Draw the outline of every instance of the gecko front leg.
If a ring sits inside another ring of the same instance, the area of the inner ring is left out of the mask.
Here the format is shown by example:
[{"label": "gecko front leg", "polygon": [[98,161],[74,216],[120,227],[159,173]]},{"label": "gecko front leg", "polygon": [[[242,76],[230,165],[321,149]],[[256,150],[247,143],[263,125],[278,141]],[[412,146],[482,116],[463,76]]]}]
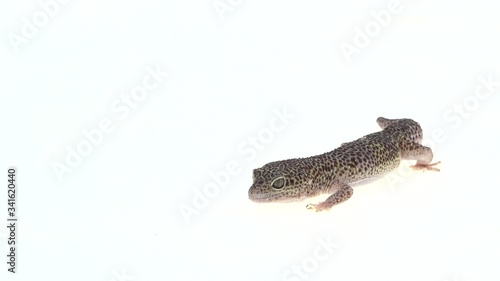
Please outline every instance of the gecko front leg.
[{"label": "gecko front leg", "polygon": [[353,192],[353,191],[352,187],[347,184],[339,182],[335,184],[334,185],[334,189],[338,190],[337,191],[326,199],[325,201],[317,204],[309,204],[305,207],[308,209],[314,210],[317,212],[330,209],[335,205],[339,204],[347,200],[352,196]]},{"label": "gecko front leg", "polygon": [[440,161],[431,164],[433,157],[433,153],[431,148],[424,146],[420,144],[411,142],[404,145],[401,154],[401,158],[407,160],[417,160],[416,164],[409,167],[415,170],[420,170],[441,171],[433,166],[440,164],[442,162]]}]

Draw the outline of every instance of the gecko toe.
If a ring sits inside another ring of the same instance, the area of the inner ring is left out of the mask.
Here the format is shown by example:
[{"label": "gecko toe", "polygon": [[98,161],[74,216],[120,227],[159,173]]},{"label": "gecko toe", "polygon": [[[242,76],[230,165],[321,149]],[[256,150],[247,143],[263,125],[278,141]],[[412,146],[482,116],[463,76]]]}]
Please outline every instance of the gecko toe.
[{"label": "gecko toe", "polygon": [[437,162],[428,164],[416,164],[409,167],[415,170],[419,170],[426,171],[426,170],[430,171],[434,171],[438,172],[441,170],[432,166],[438,165],[442,162],[440,161]]}]

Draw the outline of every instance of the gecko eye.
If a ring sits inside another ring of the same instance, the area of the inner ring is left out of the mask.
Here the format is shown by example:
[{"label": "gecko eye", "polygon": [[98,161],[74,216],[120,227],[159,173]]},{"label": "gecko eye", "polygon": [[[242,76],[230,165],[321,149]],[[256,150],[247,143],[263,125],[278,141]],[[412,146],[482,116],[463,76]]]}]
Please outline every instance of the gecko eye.
[{"label": "gecko eye", "polygon": [[280,177],[276,179],[271,183],[273,184],[271,184],[274,189],[281,189],[285,186],[284,185],[285,182],[283,177]]}]

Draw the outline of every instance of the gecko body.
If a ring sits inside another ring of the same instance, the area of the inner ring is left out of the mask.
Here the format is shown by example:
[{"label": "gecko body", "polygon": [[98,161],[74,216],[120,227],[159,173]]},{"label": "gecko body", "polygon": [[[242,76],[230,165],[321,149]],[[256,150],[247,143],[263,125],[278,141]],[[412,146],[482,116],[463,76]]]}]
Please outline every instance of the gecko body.
[{"label": "gecko body", "polygon": [[327,210],[337,204],[344,202],[352,196],[353,192],[352,186],[364,182],[380,178],[398,167],[401,160],[417,160],[416,164],[410,167],[416,169],[440,171],[432,166],[440,163],[431,163],[433,156],[432,150],[428,147],[421,145],[422,137],[422,129],[418,123],[410,119],[389,119],[380,117],[376,120],[382,130],[365,136],[351,142],[345,143],[333,151],[306,158],[298,158],[279,161],[269,163],[253,171],[253,183],[248,192],[249,199],[256,202],[282,202],[299,201],[322,194],[332,194],[325,201],[318,204],[309,204],[306,208],[318,211]]}]

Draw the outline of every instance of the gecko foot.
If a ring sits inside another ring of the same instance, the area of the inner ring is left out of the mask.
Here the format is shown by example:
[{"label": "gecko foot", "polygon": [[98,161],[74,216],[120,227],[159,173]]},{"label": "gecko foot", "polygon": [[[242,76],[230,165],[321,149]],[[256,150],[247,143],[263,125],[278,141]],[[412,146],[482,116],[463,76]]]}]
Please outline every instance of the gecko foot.
[{"label": "gecko foot", "polygon": [[310,204],[306,205],[306,208],[310,210],[315,210],[313,211],[319,212],[324,210],[328,210],[332,207],[328,204],[324,204],[325,202],[317,204]]},{"label": "gecko foot", "polygon": [[341,203],[345,201],[351,197],[353,193],[353,191],[352,187],[345,183],[343,183],[337,182],[339,183],[335,183],[334,188],[338,188],[337,192],[336,192],[326,199],[325,201],[318,204],[309,204],[305,207],[308,209],[314,210],[318,212],[325,210],[330,210],[333,206]]},{"label": "gecko foot", "polygon": [[438,161],[438,162],[427,164],[416,164],[409,167],[415,170],[420,170],[424,171],[427,170],[431,171],[435,171],[439,172],[440,171],[438,168],[432,167],[441,163],[441,161]]}]

